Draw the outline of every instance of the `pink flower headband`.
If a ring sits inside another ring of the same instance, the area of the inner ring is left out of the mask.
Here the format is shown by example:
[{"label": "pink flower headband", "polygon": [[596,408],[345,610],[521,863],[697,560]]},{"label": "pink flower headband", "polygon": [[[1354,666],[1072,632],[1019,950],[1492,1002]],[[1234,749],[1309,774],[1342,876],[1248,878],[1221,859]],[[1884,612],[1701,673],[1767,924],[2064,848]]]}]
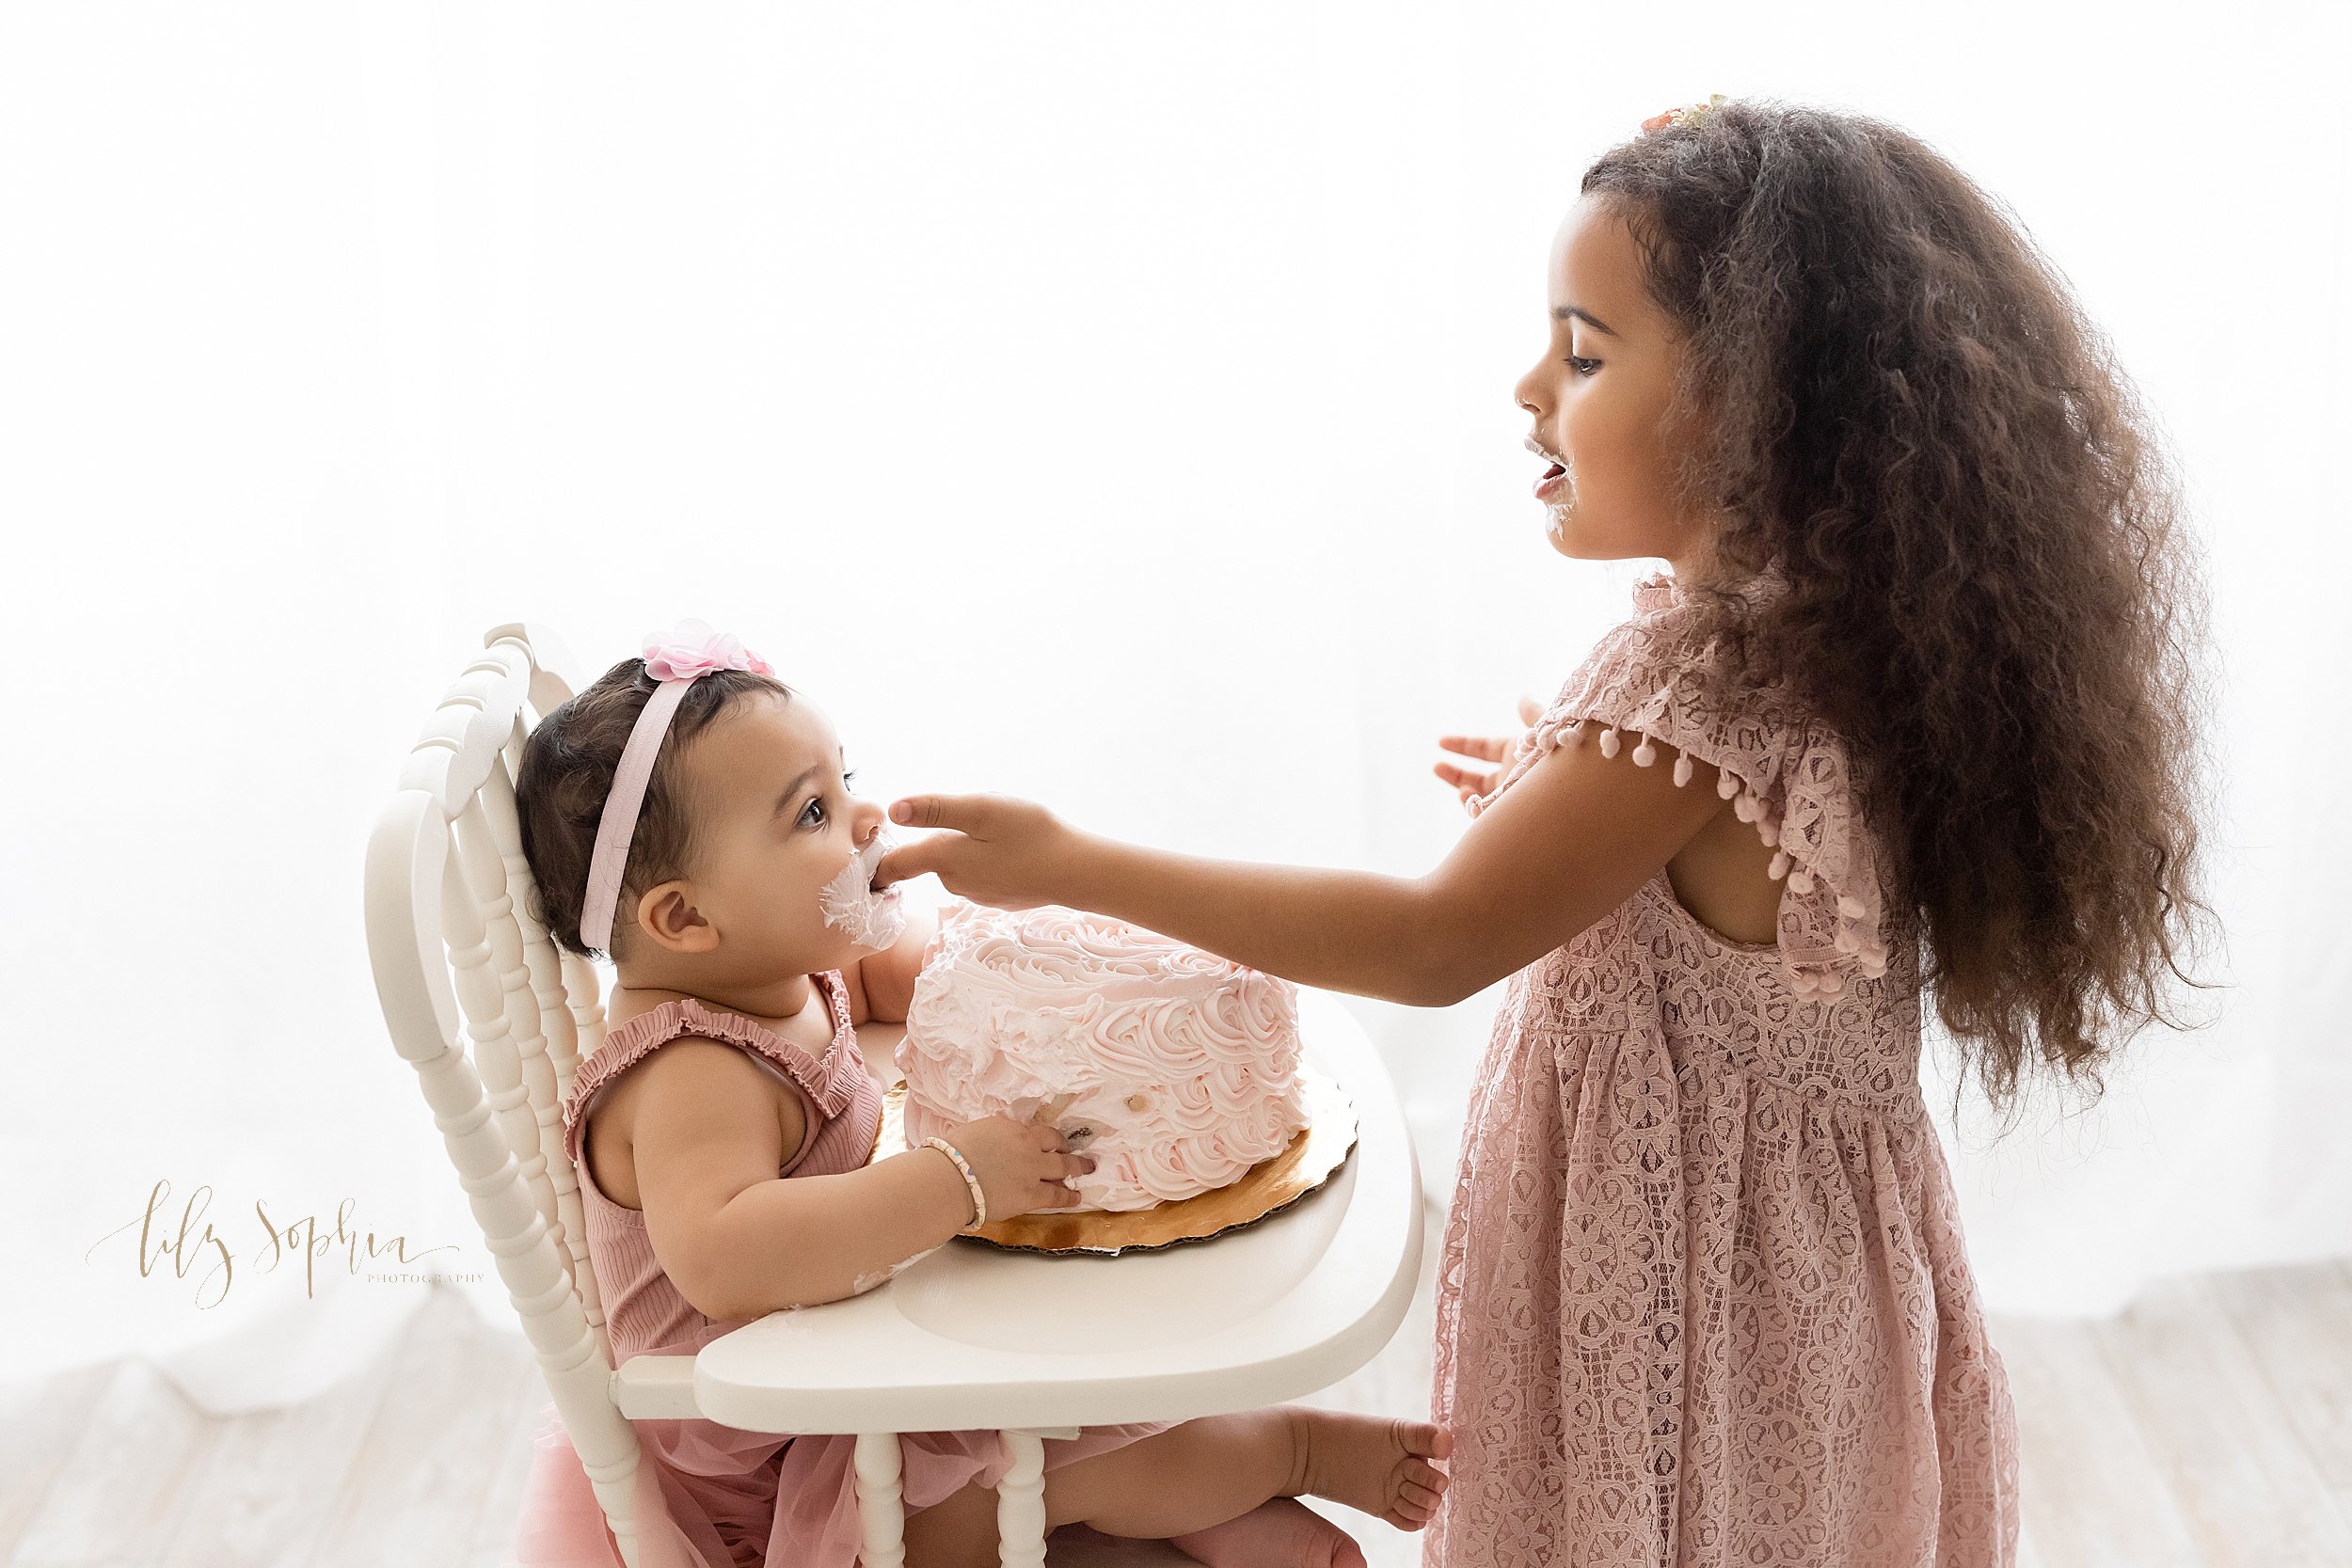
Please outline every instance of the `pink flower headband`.
[{"label": "pink flower headband", "polygon": [[697,618],[680,620],[668,633],[648,636],[643,646],[646,673],[660,683],[641,712],[625,747],[602,812],[592,855],[580,922],[581,943],[589,949],[607,952],[629,847],[648,781],[672,717],[692,681],[720,670],[739,670],[772,676],[772,668],[730,633],[720,633]]}]

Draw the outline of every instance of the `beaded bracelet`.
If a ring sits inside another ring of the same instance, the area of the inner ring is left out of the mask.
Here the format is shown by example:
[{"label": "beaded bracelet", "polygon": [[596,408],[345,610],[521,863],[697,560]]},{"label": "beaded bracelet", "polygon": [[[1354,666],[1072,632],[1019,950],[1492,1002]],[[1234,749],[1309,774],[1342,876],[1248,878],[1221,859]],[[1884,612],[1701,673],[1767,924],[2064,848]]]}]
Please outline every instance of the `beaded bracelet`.
[{"label": "beaded bracelet", "polygon": [[976,1214],[964,1231],[976,1230],[986,1224],[987,1214],[984,1194],[980,1183],[963,1156],[943,1138],[933,1136],[924,1140],[924,1147],[936,1148],[946,1154],[959,1169],[970,1192]]}]

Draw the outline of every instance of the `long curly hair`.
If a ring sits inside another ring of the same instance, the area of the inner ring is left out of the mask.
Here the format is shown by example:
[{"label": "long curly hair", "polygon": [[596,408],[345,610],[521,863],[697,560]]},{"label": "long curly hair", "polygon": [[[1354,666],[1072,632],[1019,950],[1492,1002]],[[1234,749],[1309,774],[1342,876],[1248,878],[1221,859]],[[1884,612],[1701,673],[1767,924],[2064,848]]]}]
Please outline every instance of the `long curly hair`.
[{"label": "long curly hair", "polygon": [[[2205,587],[2187,547],[2175,473],[2110,347],[2009,210],[1913,135],[1869,118],[1736,99],[1612,148],[1589,166],[1580,189],[1624,221],[1643,255],[1647,289],[1685,340],[1668,422],[1694,433],[1672,477],[1684,504],[1718,518],[1715,580],[1688,583],[1697,636],[1719,636],[1742,687],[1786,686],[1846,741],[1909,928],[1921,935],[1922,983],[1992,1104],[2010,1103],[2026,1074],[2103,1095],[2102,1065],[2163,1010],[2166,973],[2205,990],[2178,961],[2195,950],[2201,809],[2207,803]],[[1787,584],[1759,607],[1738,585],[1770,571]]]}]

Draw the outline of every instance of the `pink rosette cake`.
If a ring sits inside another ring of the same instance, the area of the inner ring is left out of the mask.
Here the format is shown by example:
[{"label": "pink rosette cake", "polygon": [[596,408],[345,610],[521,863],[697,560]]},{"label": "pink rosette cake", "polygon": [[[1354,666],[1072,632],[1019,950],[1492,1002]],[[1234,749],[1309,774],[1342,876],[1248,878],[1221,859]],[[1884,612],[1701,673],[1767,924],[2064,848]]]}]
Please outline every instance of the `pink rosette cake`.
[{"label": "pink rosette cake", "polygon": [[1295,988],[1290,983],[1119,921],[1056,906],[1009,912],[957,898],[941,909],[939,936],[914,986],[896,1064],[908,1083],[902,1121],[907,1147],[988,1115],[1029,1115],[1041,1102],[1062,1101],[1055,1119],[1073,1148],[1096,1159],[1096,1170],[1073,1180],[1085,1210],[1136,1211],[1228,1185],[1286,1148],[1310,1120],[1301,1083]]}]

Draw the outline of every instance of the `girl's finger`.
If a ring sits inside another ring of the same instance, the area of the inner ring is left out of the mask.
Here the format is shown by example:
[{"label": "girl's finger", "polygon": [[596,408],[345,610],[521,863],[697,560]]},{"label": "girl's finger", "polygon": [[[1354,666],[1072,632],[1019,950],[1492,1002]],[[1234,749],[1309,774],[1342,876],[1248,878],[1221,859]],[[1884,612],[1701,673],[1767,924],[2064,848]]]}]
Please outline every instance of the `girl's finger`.
[{"label": "girl's finger", "polygon": [[885,889],[898,882],[940,869],[954,835],[940,834],[892,848],[876,863],[871,881],[876,890]]},{"label": "girl's finger", "polygon": [[987,808],[986,798],[977,796],[936,796],[919,795],[901,798],[892,803],[888,813],[892,821],[910,826],[974,832],[981,826]]},{"label": "girl's finger", "polygon": [[1474,780],[1461,792],[1465,805],[1470,798],[1490,796],[1494,793],[1495,782],[1491,777],[1485,780]]},{"label": "girl's finger", "polygon": [[1441,736],[1438,743],[1442,751],[1491,762],[1501,762],[1512,742],[1494,737],[1477,737],[1458,736]]},{"label": "girl's finger", "polygon": [[1440,763],[1434,770],[1442,782],[1455,788],[1459,796],[1465,800],[1470,796],[1490,793],[1500,775],[1496,773],[1473,773]]}]

